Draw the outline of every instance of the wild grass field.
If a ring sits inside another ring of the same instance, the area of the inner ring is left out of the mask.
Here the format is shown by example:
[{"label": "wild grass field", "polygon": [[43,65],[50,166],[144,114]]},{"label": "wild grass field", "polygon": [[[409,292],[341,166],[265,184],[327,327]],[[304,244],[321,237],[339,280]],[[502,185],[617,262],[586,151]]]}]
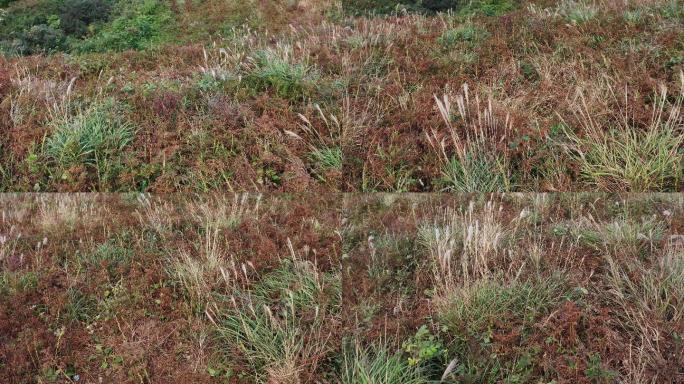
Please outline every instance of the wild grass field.
[{"label": "wild grass field", "polygon": [[87,194],[1,195],[0,206],[0,383],[341,383],[345,384],[478,383],[684,383],[684,219],[684,196],[675,194],[616,195],[590,194],[514,194],[498,195],[392,194],[332,196],[256,195],[171,196]]},{"label": "wild grass field", "polygon": [[263,197],[259,195],[209,196],[200,197],[132,195],[59,194],[55,195],[2,195],[0,201],[0,383],[273,383],[336,382],[341,321],[340,209],[331,209],[331,198]]},{"label": "wild grass field", "polygon": [[356,383],[684,383],[682,340],[684,329],[684,271],[683,202],[681,195],[522,194],[482,196],[380,194],[359,196],[345,202],[343,283],[346,324],[353,347],[362,356],[349,363],[353,370],[342,373]]},{"label": "wild grass field", "polygon": [[684,0],[0,0],[0,384],[51,383],[413,384],[671,384],[684,381]]},{"label": "wild grass field", "polygon": [[683,191],[684,157],[681,107],[684,83],[684,3],[680,0],[408,0],[400,2],[393,0],[219,0],[3,0],[0,8],[0,190],[13,192],[74,191],[127,192],[285,191],[408,192],[607,191],[616,192]]}]

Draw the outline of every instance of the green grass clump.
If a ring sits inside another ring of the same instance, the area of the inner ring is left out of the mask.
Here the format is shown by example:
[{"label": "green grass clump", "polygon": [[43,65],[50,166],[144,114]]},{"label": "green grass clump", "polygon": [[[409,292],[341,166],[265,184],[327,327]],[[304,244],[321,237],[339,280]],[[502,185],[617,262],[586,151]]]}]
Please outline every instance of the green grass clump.
[{"label": "green grass clump", "polygon": [[651,121],[643,128],[623,115],[616,114],[611,117],[615,122],[598,122],[587,109],[587,103],[582,94],[581,101],[582,105],[579,110],[584,136],[580,136],[563,125],[564,131],[569,141],[570,155],[579,163],[581,175],[587,182],[608,191],[624,191],[637,192],[677,190],[684,176],[684,131],[680,113],[684,95],[674,96],[674,102],[670,104],[666,89],[662,88],[655,96]]},{"label": "green grass clump", "polygon": [[530,325],[534,320],[560,303],[565,290],[565,284],[561,276],[553,276],[549,278],[537,280],[504,282],[495,278],[487,278],[477,281],[471,285],[459,289],[446,298],[439,311],[440,322],[448,328],[456,338],[465,341],[472,338],[482,341],[488,337],[492,328],[497,324],[521,324]]},{"label": "green grass clump", "polygon": [[420,367],[416,365],[410,365],[407,359],[399,352],[392,353],[387,345],[382,344],[369,347],[363,347],[355,342],[352,346],[346,345],[343,354],[343,361],[341,381],[342,384],[393,384],[397,383],[408,384],[424,384],[428,382],[422,375]]},{"label": "green grass clump", "polygon": [[319,148],[313,150],[310,154],[310,157],[312,161],[323,173],[328,170],[342,170],[343,156],[342,149],[338,146],[333,146],[329,147]]},{"label": "green grass clump", "polygon": [[640,130],[634,127],[622,127],[608,131],[596,131],[594,135],[580,137],[570,131],[566,134],[575,143],[573,155],[579,163],[582,177],[589,183],[611,191],[628,191],[635,192],[676,190],[681,183],[684,172],[684,154],[681,148],[684,143],[684,137],[676,127],[668,125],[650,127],[646,130]]},{"label": "green grass clump", "polygon": [[480,152],[468,153],[462,160],[456,157],[452,157],[450,162],[444,164],[442,182],[444,190],[460,193],[485,192],[505,192],[511,190],[511,184],[507,165],[501,160],[497,158],[491,158],[485,154]]},{"label": "green grass clump", "polygon": [[644,217],[640,221],[621,218],[608,222],[597,222],[585,219],[567,228],[558,225],[554,230],[558,233],[569,233],[580,243],[601,250],[605,249],[615,254],[623,254],[636,255],[663,238],[665,231],[665,224],[654,217]]},{"label": "green grass clump", "polygon": [[104,171],[116,157],[120,155],[121,151],[133,141],[135,133],[135,127],[122,117],[120,108],[115,101],[108,99],[103,102],[97,103],[84,110],[78,111],[75,115],[60,117],[53,121],[54,130],[50,136],[45,139],[44,152],[48,159],[61,170],[67,170],[72,167],[78,166],[93,167],[97,168],[99,176],[105,176],[99,171]]},{"label": "green grass clump", "polygon": [[[557,274],[544,279],[516,280],[507,283],[498,277],[488,277],[454,290],[451,295],[447,295],[438,305],[438,316],[440,324],[446,328],[453,341],[448,350],[455,355],[456,364],[449,377],[459,378],[460,382],[494,383],[505,382],[526,382],[531,378],[534,366],[535,357],[538,351],[530,347],[521,348],[513,354],[500,355],[495,352],[493,334],[520,329],[523,344],[533,324],[540,318],[547,315],[563,301],[567,291],[565,280]],[[483,355],[489,356],[489,359],[482,359]]]},{"label": "green grass clump", "polygon": [[226,354],[231,355],[237,353],[248,360],[258,382],[298,382],[317,370],[319,361],[335,347],[331,343],[328,329],[330,318],[338,315],[341,298],[341,283],[339,278],[333,275],[317,271],[313,263],[297,260],[284,260],[280,268],[266,275],[251,287],[244,289],[237,289],[231,300],[234,308],[218,313],[217,331],[221,338],[227,342]]},{"label": "green grass clump", "polygon": [[622,264],[607,256],[608,272],[605,278],[608,289],[603,291],[612,306],[624,308],[621,318],[621,324],[626,331],[638,334],[642,334],[646,337],[652,337],[649,333],[649,321],[678,323],[684,318],[684,308],[682,304],[684,300],[684,250],[673,249],[660,255],[659,263],[649,268],[645,267],[642,263],[634,261]]},{"label": "green grass clump", "polygon": [[131,250],[122,246],[117,239],[111,239],[99,245],[91,251],[87,252],[76,252],[77,265],[84,270],[91,268],[106,268],[110,275],[115,277],[119,275],[118,268],[126,268],[132,259],[133,254]]},{"label": "green grass clump", "polygon": [[251,61],[245,81],[259,91],[270,89],[274,90],[277,95],[284,98],[292,100],[300,99],[306,95],[314,85],[318,77],[318,73],[311,67],[303,63],[297,63],[292,60],[291,52],[286,50],[280,54],[273,50],[263,50],[258,52],[251,57]]},{"label": "green grass clump", "polygon": [[456,28],[446,30],[438,39],[438,41],[443,47],[450,48],[461,42],[467,43],[470,45],[476,45],[487,38],[488,32],[471,24],[466,24]]}]

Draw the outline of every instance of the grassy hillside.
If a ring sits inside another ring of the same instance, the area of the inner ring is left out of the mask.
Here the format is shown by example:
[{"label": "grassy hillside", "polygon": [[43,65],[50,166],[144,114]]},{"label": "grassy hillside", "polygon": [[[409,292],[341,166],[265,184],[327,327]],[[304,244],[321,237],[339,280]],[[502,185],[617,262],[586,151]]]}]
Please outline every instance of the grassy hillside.
[{"label": "grassy hillside", "polygon": [[[559,1],[517,2],[513,1],[419,2],[409,7],[381,1],[332,2],[306,1],[158,1],[68,0],[77,4],[96,3],[107,12],[93,12],[89,6],[64,8],[65,1],[47,0],[14,1],[3,9],[1,26],[4,56],[0,65],[0,109],[7,118],[0,121],[0,189],[15,191],[172,191],[241,190],[428,191],[682,191],[684,162],[681,111],[684,52],[684,4],[679,0],[613,2]],[[105,106],[118,116],[110,122],[128,127],[126,140],[116,139],[118,127],[94,123]],[[66,140],[62,149],[54,146],[55,140]]]},{"label": "grassy hillside", "polygon": [[342,197],[338,195],[268,196],[248,195],[184,196],[41,194],[0,196],[0,379],[4,383],[58,383],[81,382],[154,383],[183,382],[222,383],[324,383],[337,384],[480,383],[677,383],[684,379],[682,345],[684,330],[684,201],[681,195],[536,194],[493,196],[377,194]]}]

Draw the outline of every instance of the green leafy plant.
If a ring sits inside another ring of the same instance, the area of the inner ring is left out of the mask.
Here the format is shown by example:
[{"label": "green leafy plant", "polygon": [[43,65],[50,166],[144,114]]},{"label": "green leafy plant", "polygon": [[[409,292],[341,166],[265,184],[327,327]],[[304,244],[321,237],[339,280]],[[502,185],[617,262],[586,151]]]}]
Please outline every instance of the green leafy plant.
[{"label": "green leafy plant", "polygon": [[433,361],[438,359],[443,360],[448,351],[442,344],[436,336],[432,334],[426,325],[422,325],[413,337],[405,341],[402,345],[404,352],[409,354],[408,361],[411,366],[428,364]]}]

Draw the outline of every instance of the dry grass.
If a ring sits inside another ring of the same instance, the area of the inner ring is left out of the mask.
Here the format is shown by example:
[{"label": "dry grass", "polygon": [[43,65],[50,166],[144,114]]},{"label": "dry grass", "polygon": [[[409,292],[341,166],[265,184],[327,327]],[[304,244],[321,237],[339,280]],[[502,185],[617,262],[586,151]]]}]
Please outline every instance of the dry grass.
[{"label": "dry grass", "polygon": [[[638,127],[625,111],[621,113],[611,113],[608,119],[592,115],[583,93],[579,92],[577,110],[578,118],[582,125],[583,137],[566,130],[570,143],[568,147],[580,165],[583,177],[589,182],[604,190],[641,192],[646,191],[662,191],[676,189],[682,178],[684,159],[681,149],[684,139],[684,126],[680,115],[684,94],[675,97],[675,102],[669,105],[667,88],[662,86],[660,91],[655,97],[656,102],[653,104],[650,123],[645,127]],[[612,87],[608,85],[608,96],[617,102],[616,96]],[[683,91],[684,89],[684,74],[680,73]],[[627,104],[627,90],[623,104]]]},{"label": "dry grass", "polygon": [[684,254],[681,247],[667,247],[651,267],[638,262],[621,263],[608,256],[609,271],[606,278],[607,293],[603,295],[614,308],[621,308],[619,312],[620,325],[628,335],[638,354],[638,367],[625,367],[633,375],[638,375],[644,368],[655,369],[670,357],[666,346],[667,330],[674,326],[684,318]]},{"label": "dry grass", "polygon": [[470,202],[465,212],[446,210],[432,222],[426,222],[421,225],[419,232],[419,238],[421,243],[428,251],[434,264],[434,278],[440,295],[447,295],[457,286],[467,286],[476,280],[488,276],[495,260],[501,251],[507,237],[507,230],[499,220],[500,208],[494,201],[489,201],[482,207],[476,207],[475,202]]},{"label": "dry grass", "polygon": [[468,85],[464,83],[462,92],[456,96],[456,115],[452,109],[453,105],[447,93],[441,99],[434,95],[438,109],[447,128],[446,135],[441,136],[433,129],[426,133],[430,145],[440,156],[444,176],[447,184],[446,189],[458,192],[502,192],[510,189],[509,171],[506,156],[499,156],[496,151],[507,139],[513,128],[509,115],[502,120],[494,110],[491,97],[485,104],[481,102],[478,94],[471,100]]}]

